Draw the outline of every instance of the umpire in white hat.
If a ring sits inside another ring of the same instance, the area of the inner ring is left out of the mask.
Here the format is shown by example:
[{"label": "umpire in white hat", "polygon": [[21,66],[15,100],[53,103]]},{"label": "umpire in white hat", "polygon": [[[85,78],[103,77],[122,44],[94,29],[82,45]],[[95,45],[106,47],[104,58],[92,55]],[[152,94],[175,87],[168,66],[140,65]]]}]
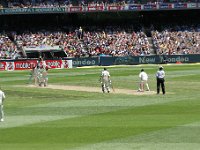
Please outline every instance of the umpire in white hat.
[{"label": "umpire in white hat", "polygon": [[160,92],[160,87],[161,85],[163,96],[165,93],[165,78],[164,80],[165,76],[165,72],[162,66],[160,66],[159,69],[156,74],[157,84],[157,94],[161,93]]}]

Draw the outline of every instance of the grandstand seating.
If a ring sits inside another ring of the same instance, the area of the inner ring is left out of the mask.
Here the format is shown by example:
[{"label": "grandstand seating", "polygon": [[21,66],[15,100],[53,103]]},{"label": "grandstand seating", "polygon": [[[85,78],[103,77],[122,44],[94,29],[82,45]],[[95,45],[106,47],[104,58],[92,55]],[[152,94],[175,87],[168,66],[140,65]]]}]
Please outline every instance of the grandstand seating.
[{"label": "grandstand seating", "polygon": [[18,53],[16,45],[12,42],[6,34],[0,33],[0,58],[3,59],[15,59],[17,57]]},{"label": "grandstand seating", "polygon": [[[20,34],[13,32],[14,42],[10,40],[6,34],[0,34],[0,58],[9,59],[15,58],[17,53],[17,47],[31,47],[54,46],[59,46],[63,48],[66,52],[69,57],[79,57],[104,56],[130,56],[138,56],[149,55],[153,54],[150,48],[150,44],[147,36],[143,31],[136,32],[132,30],[125,31],[124,29],[117,27],[108,27],[103,30],[85,31],[83,27],[83,33],[81,36],[78,29],[73,31],[74,32],[53,31],[27,32]],[[173,31],[171,28],[160,31],[152,30],[151,35],[156,54],[161,55],[196,54],[200,54],[200,32],[199,28],[192,28],[187,30],[183,30]]]},{"label": "grandstand seating", "polygon": [[36,7],[43,8],[55,7],[66,6],[81,6],[100,5],[116,5],[133,4],[149,4],[168,3],[174,3],[193,2],[200,2],[200,0],[80,0],[82,1],[78,0],[24,0],[23,2],[19,0],[11,0],[7,1],[4,1],[4,7],[13,8],[19,7],[24,8]]},{"label": "grandstand seating", "polygon": [[103,31],[99,32],[91,31],[87,31],[83,32],[83,36],[81,37],[78,36],[78,31],[70,32],[71,33],[61,32],[46,32],[48,31],[42,32],[32,33],[16,34],[15,37],[15,41],[21,46],[27,47],[40,46],[48,45],[53,46],[59,45],[60,46],[66,51],[69,57],[93,56],[102,55],[122,56],[131,55],[148,55],[150,54],[149,49],[149,45],[147,37],[145,33],[143,32],[136,32],[126,33],[126,32],[122,30],[123,31],[108,31],[110,32]]},{"label": "grandstand seating", "polygon": [[200,54],[200,34],[199,30],[200,28],[196,28],[196,32],[194,27],[191,29],[187,27],[184,31],[180,30],[179,31],[175,31],[165,30],[161,32],[156,31],[152,31],[153,43],[155,47],[156,51],[157,54],[162,55],[169,55],[188,54]]}]

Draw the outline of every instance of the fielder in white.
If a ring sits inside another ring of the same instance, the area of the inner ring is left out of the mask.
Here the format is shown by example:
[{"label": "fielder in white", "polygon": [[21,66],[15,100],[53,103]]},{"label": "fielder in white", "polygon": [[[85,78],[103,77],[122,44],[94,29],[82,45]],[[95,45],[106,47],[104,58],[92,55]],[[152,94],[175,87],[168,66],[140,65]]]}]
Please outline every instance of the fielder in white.
[{"label": "fielder in white", "polygon": [[143,92],[144,91],[144,87],[146,84],[147,91],[150,91],[148,83],[148,76],[146,72],[145,73],[144,69],[141,69],[141,71],[139,75],[140,81],[139,90],[137,91]]},{"label": "fielder in white", "polygon": [[100,79],[101,84],[102,88],[102,91],[104,94],[107,90],[108,94],[110,91],[110,87],[111,83],[110,74],[105,67],[101,74]]},{"label": "fielder in white", "polygon": [[0,122],[3,122],[4,120],[4,115],[3,106],[3,102],[5,98],[5,95],[3,91],[1,89],[0,92]]}]

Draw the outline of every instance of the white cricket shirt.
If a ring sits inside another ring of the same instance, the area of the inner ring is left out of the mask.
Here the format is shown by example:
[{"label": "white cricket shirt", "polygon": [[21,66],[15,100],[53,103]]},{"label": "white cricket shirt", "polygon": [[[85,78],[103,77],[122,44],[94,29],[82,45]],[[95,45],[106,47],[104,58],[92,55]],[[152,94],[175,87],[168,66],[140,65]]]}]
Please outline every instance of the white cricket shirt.
[{"label": "white cricket shirt", "polygon": [[0,90],[0,105],[2,105],[3,101],[3,100],[5,97],[5,96],[4,92]]},{"label": "white cricket shirt", "polygon": [[141,73],[140,71],[139,77],[142,81],[143,80],[147,81],[148,80],[148,76],[147,73],[142,71]]}]

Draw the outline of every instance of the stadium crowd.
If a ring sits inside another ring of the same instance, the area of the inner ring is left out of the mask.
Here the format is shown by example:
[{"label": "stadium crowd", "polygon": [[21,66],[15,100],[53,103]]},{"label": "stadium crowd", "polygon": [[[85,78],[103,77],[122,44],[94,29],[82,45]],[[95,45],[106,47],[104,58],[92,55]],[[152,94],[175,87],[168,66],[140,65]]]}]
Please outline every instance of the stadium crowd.
[{"label": "stadium crowd", "polygon": [[[90,27],[90,31],[80,27],[75,30],[72,30],[68,32],[58,31],[45,31],[45,30],[38,32],[24,32],[21,34],[14,32],[12,33],[13,37],[13,41],[12,42],[6,34],[0,34],[0,58],[11,59],[15,58],[18,53],[18,48],[20,47],[24,48],[37,47],[41,48],[47,46],[58,46],[66,52],[68,57],[81,57],[104,56],[141,56],[154,54],[161,55],[193,54],[200,54],[200,28],[188,28],[176,30],[167,27],[164,31],[151,30],[151,37],[147,37],[144,31],[134,31],[134,29],[130,27],[123,28],[117,27],[109,26],[103,29],[92,27]],[[149,42],[152,41],[152,44]]]},{"label": "stadium crowd", "polygon": [[103,31],[87,31],[83,32],[78,29],[73,32],[68,33],[59,31],[55,32],[49,32],[45,31],[41,32],[33,33],[15,34],[15,40],[20,46],[27,47],[35,47],[39,46],[39,47],[47,45],[52,46],[59,46],[63,48],[67,53],[69,58],[70,57],[95,56],[100,55],[122,56],[127,55],[150,55],[149,47],[149,43],[146,34],[143,32],[126,32],[119,28],[114,29],[116,30],[112,30],[108,28]]},{"label": "stadium crowd", "polygon": [[10,39],[6,34],[0,33],[0,58],[9,59],[15,59],[16,55],[18,54],[17,47]]},{"label": "stadium crowd", "polygon": [[[39,8],[43,8],[58,7],[77,6],[93,6],[104,5],[102,6],[111,5],[123,5],[121,6],[128,4],[151,4],[170,3],[175,3],[194,2],[200,2],[200,0],[22,0],[24,1],[18,0],[5,0],[4,5],[4,7],[13,8],[19,7],[22,8],[32,8],[30,7]],[[0,6],[1,8],[1,4]],[[2,6],[3,8],[3,5]]]},{"label": "stadium crowd", "polygon": [[190,28],[186,27],[187,30],[171,31],[170,30],[170,29],[162,31],[163,32],[153,31],[152,32],[153,44],[154,44],[156,51],[157,54],[162,55],[169,55],[188,54],[200,54],[200,28],[196,28],[196,30],[195,32],[195,28]]},{"label": "stadium crowd", "polygon": [[143,32],[131,32],[129,33],[122,30],[123,31],[107,32],[104,31],[100,32],[87,32],[83,38],[84,44],[85,42],[91,55],[99,55],[97,54],[104,55],[121,56],[134,55],[132,56],[145,55],[149,55],[150,53],[149,42],[147,37],[145,33]]}]

